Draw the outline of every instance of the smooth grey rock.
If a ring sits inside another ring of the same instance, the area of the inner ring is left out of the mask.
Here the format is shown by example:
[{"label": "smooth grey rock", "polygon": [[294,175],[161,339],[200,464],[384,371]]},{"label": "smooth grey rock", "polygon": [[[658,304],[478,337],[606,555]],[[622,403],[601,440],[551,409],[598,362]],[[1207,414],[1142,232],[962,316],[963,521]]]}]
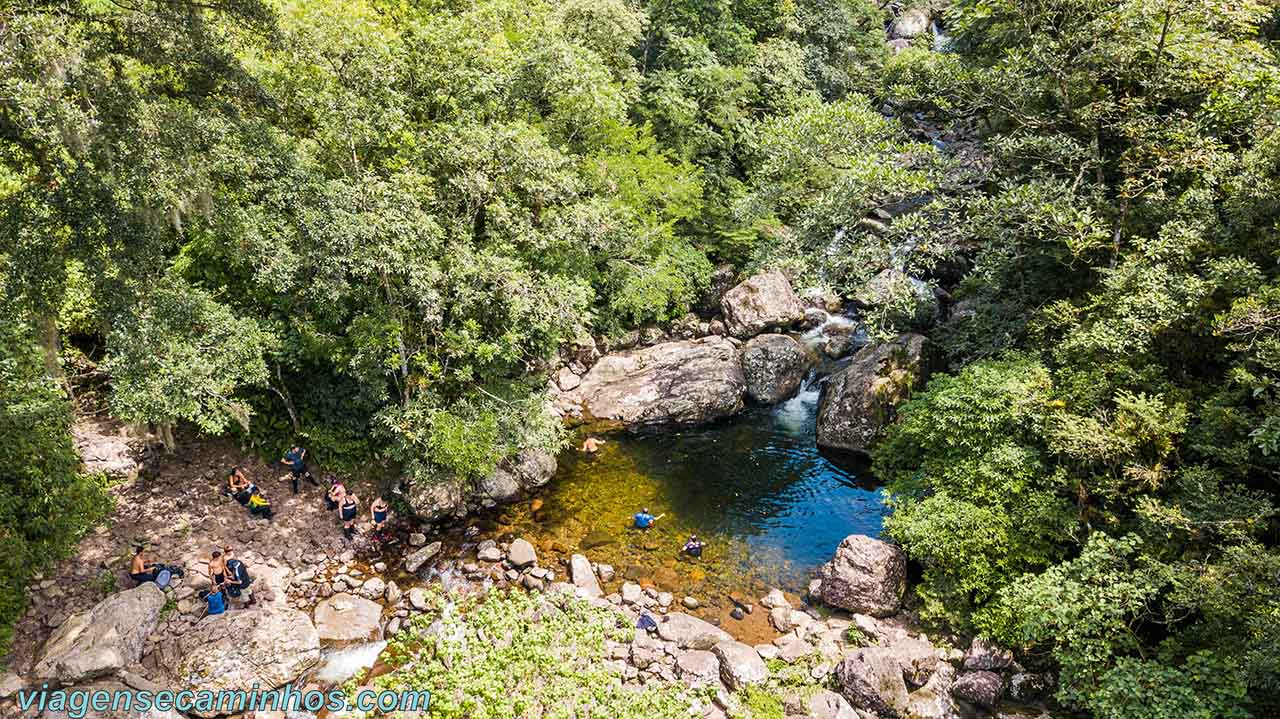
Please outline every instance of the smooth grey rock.
[{"label": "smooth grey rock", "polygon": [[570,560],[570,579],[577,589],[576,593],[589,598],[598,598],[603,596],[603,592],[589,562],[585,556],[580,554],[573,554]]},{"label": "smooth grey rock", "polygon": [[810,355],[801,344],[789,336],[778,334],[763,334],[750,339],[741,350],[741,360],[747,396],[757,403],[771,405],[781,401],[792,395],[800,386],[811,365]]},{"label": "smooth grey rock", "polygon": [[[207,691],[242,690],[257,685],[260,690],[275,689],[300,677],[316,665],[320,657],[320,638],[311,620],[304,612],[267,605],[260,609],[237,610],[203,618],[193,630],[178,639],[180,658],[173,670],[175,681],[171,688],[177,690]],[[205,718],[217,716],[218,712],[195,709],[192,714]]]},{"label": "smooth grey rock", "polygon": [[728,333],[744,340],[770,328],[786,328],[804,318],[804,307],[795,293],[788,279],[781,272],[771,271],[751,277],[726,292],[720,300]]},{"label": "smooth grey rock", "polygon": [[724,338],[708,337],[696,340],[661,343],[650,347],[604,356],[584,377],[581,386],[562,398],[578,405],[583,415],[629,427],[688,426],[707,422],[737,413],[743,406],[745,383],[735,346]]},{"label": "smooth grey rock", "polygon": [[710,651],[702,650],[691,650],[680,654],[676,658],[676,672],[679,677],[692,687],[702,687],[720,682],[720,661],[716,654]]},{"label": "smooth grey rock", "polygon": [[732,640],[731,636],[723,630],[695,617],[681,613],[671,613],[658,627],[658,634],[665,641],[674,642],[680,649],[710,649],[720,642]]},{"label": "smooth grey rock", "polygon": [[405,561],[405,568],[408,573],[417,573],[420,568],[434,558],[440,551],[442,547],[442,543],[437,541],[423,547],[406,556]]},{"label": "smooth grey rock", "polygon": [[329,646],[343,646],[381,640],[383,635],[381,623],[382,605],[363,597],[344,593],[335,595],[320,602],[314,610],[314,626],[322,644]]},{"label": "smooth grey rock", "polygon": [[86,612],[74,615],[62,622],[46,642],[34,667],[33,676],[37,679],[53,679],[65,684],[73,684],[108,675],[137,662],[148,637],[155,628],[166,600],[164,592],[153,582],[145,582],[137,587],[110,595]]},{"label": "smooth grey rock", "polygon": [[740,690],[751,684],[759,684],[768,680],[769,672],[767,666],[753,647],[740,642],[731,640],[718,642],[711,650],[720,661],[720,676],[728,688],[735,691]]},{"label": "smooth grey rock", "polygon": [[536,552],[532,544],[522,538],[517,538],[511,544],[507,553],[507,558],[514,567],[521,569],[528,567],[536,563],[537,559]]}]

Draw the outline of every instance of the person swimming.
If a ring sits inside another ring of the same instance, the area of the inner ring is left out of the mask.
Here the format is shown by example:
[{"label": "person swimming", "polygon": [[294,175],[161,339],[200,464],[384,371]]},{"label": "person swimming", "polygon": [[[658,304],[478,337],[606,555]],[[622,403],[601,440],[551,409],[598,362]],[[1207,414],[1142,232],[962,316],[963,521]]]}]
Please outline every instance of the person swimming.
[{"label": "person swimming", "polygon": [[698,539],[697,535],[693,534],[682,548],[682,552],[694,558],[701,558],[705,543]]},{"label": "person swimming", "polygon": [[666,515],[653,516],[646,507],[633,516],[633,526],[638,529],[649,529],[653,523]]}]

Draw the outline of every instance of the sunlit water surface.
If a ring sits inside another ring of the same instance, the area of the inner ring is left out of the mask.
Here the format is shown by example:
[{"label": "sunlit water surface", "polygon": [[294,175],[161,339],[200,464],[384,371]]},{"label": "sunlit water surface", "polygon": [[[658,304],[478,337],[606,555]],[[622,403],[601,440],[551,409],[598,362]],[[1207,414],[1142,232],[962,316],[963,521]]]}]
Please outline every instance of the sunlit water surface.
[{"label": "sunlit water surface", "polygon": [[[503,511],[495,527],[502,536],[529,536],[542,552],[561,556],[580,551],[595,561],[612,563],[619,578],[650,582],[671,592],[713,598],[737,593],[750,599],[772,585],[800,594],[818,566],[829,559],[840,541],[852,532],[878,536],[885,511],[880,495],[853,472],[818,453],[813,435],[819,386],[812,379],[798,395],[776,407],[751,409],[731,419],[696,429],[648,435],[610,435],[598,454],[563,453],[555,480],[539,496],[541,507],[526,502]],[[692,561],[678,556],[681,545],[694,532],[708,543],[702,560]],[[631,529],[631,515],[645,507],[662,518],[648,532]]]}]

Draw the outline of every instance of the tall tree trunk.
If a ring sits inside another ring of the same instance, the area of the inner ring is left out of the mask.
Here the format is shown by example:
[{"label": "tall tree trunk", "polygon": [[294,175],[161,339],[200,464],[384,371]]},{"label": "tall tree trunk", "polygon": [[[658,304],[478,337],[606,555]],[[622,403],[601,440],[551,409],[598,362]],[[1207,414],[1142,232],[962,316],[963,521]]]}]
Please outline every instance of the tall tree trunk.
[{"label": "tall tree trunk", "polygon": [[66,379],[60,356],[61,347],[56,314],[51,310],[38,315],[36,320],[37,338],[42,353],[46,374],[65,385]]}]

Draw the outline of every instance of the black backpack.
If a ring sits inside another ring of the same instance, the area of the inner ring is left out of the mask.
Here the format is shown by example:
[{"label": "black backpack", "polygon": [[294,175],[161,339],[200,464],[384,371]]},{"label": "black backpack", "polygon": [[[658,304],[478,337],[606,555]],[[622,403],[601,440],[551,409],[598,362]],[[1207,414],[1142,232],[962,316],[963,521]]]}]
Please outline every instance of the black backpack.
[{"label": "black backpack", "polygon": [[242,589],[249,587],[253,581],[247,570],[246,565],[240,560],[233,559],[226,563],[229,571],[239,583],[239,588]]}]

